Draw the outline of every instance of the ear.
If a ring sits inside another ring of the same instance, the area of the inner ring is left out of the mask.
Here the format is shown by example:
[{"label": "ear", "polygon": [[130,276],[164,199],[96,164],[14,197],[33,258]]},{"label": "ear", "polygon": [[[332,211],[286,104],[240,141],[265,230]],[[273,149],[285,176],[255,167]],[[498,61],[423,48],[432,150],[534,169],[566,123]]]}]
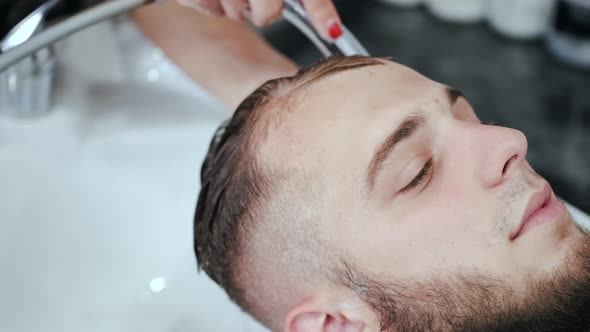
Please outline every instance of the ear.
[{"label": "ear", "polygon": [[329,307],[320,305],[316,300],[308,300],[292,309],[287,316],[285,327],[285,332],[363,332],[365,329],[365,323],[361,321],[357,321],[352,319],[342,312],[330,312]]}]

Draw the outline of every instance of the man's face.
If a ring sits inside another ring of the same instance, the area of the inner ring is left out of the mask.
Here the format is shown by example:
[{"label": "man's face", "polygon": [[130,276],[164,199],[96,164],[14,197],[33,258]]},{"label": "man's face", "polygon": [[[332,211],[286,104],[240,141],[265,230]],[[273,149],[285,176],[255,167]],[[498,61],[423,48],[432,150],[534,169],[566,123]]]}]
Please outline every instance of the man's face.
[{"label": "man's face", "polygon": [[[303,91],[281,123],[271,132],[261,154],[270,162],[280,160],[281,167],[302,169],[322,182],[324,218],[318,220],[321,239],[371,273],[399,281],[428,282],[435,277],[442,279],[457,272],[485,274],[506,282],[517,294],[524,294],[531,278],[542,278],[559,269],[578,243],[585,239],[543,178],[535,173],[525,159],[527,148],[526,136],[516,130],[482,124],[467,101],[449,88],[426,78],[406,67],[390,62],[382,66],[372,66],[340,73],[312,84]],[[516,238],[524,216],[536,211]]]}]

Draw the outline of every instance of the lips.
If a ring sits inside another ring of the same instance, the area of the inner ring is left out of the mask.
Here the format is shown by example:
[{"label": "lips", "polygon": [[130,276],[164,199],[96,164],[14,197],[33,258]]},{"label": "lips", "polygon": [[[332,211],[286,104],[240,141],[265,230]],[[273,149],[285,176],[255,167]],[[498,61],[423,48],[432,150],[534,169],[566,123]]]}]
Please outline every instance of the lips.
[{"label": "lips", "polygon": [[521,222],[518,228],[510,234],[510,240],[513,240],[519,236],[527,223],[530,221],[532,215],[539,210],[543,208],[548,205],[551,199],[552,195],[551,188],[548,183],[545,183],[544,188],[540,191],[535,193],[530,199],[521,221]]}]

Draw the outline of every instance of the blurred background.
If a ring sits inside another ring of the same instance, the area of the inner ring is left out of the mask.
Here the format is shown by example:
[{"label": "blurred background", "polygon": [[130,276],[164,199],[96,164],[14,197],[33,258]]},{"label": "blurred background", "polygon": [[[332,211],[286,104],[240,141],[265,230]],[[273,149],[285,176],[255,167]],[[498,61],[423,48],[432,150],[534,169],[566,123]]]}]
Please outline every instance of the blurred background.
[{"label": "blurred background", "polygon": [[[231,331],[252,332],[265,330],[242,313],[204,274],[197,274],[192,246],[192,221],[199,185],[199,169],[215,129],[231,112],[188,76],[139,30],[126,14],[89,27],[41,50],[0,73],[0,295],[0,332],[63,331]],[[418,71],[431,78],[462,90],[483,122],[516,128],[526,133],[529,142],[528,159],[538,173],[547,178],[558,195],[585,212],[590,212],[590,1],[580,0],[388,0],[336,1],[344,23],[374,56],[387,56]],[[0,0],[0,40],[5,41],[11,30],[36,8],[50,2],[55,6],[47,21],[60,21],[71,13],[94,6],[102,1],[62,0]],[[303,34],[283,20],[258,31],[275,47],[302,67],[322,57]],[[33,36],[43,29],[30,29]],[[6,45],[2,44],[1,62]]]}]

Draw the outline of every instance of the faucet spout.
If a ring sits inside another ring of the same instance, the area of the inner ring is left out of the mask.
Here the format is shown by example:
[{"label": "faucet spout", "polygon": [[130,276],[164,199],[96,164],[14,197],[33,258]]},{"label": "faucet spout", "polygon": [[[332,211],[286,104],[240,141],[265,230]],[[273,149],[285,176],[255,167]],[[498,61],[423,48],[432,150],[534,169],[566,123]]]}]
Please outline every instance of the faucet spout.
[{"label": "faucet spout", "polygon": [[[154,0],[111,0],[97,5],[87,10],[81,11],[66,19],[33,35],[24,42],[18,45],[0,53],[0,72],[13,65],[22,59],[45,47],[82,29],[104,20],[121,14],[138,7],[156,1]],[[46,4],[54,2],[49,0]],[[29,15],[26,20],[31,19]],[[2,43],[4,46],[5,39]]]},{"label": "faucet spout", "polygon": [[14,26],[0,42],[0,53],[6,52],[11,48],[15,47],[27,41],[37,32],[42,28],[45,22],[48,12],[52,10],[61,0],[50,0],[39,7]]}]

